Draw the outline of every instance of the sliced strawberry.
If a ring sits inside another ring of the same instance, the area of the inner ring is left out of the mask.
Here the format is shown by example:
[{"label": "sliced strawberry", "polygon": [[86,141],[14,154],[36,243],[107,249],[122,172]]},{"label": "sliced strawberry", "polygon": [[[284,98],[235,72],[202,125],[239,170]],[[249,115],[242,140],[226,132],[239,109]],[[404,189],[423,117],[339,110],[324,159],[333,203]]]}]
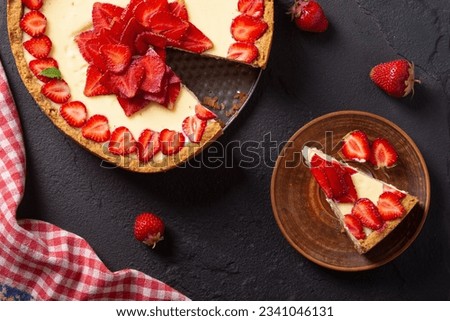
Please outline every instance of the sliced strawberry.
[{"label": "sliced strawberry", "polygon": [[120,34],[120,43],[129,47],[134,54],[134,49],[136,41],[137,36],[141,33],[145,31],[145,28],[140,25],[137,20],[136,20],[133,16],[123,28]]},{"label": "sliced strawberry", "polygon": [[84,94],[88,97],[92,97],[102,95],[107,95],[112,93],[112,91],[110,90],[101,83],[101,80],[103,76],[103,73],[96,67],[92,65],[88,67],[87,72],[86,82],[84,90]]},{"label": "sliced strawberry", "polygon": [[345,171],[342,168],[337,162],[328,162],[327,160],[323,169],[328,179],[328,182],[332,191],[334,201],[335,200],[339,199],[347,195],[349,189],[344,178]]},{"label": "sliced strawberry", "polygon": [[188,12],[183,2],[179,1],[175,1],[170,3],[169,4],[169,12],[183,20],[189,20],[188,17]]},{"label": "sliced strawberry", "polygon": [[144,68],[145,72],[144,79],[140,87],[143,91],[153,93],[159,92],[163,89],[162,86],[163,79],[166,73],[166,64],[161,58],[153,49],[149,49],[145,55],[137,59],[137,63]]},{"label": "sliced strawberry", "polygon": [[83,137],[96,142],[106,142],[110,137],[110,132],[108,119],[102,115],[95,115],[90,117],[86,123],[82,128],[82,133]]},{"label": "sliced strawberry", "polygon": [[46,18],[40,11],[32,10],[25,14],[20,21],[20,27],[24,32],[33,37],[39,36],[44,34],[46,30],[47,22]]},{"label": "sliced strawberry", "polygon": [[42,7],[43,3],[43,0],[22,0],[22,3],[28,8],[32,10],[38,10]]},{"label": "sliced strawberry", "polygon": [[197,116],[189,116],[184,119],[184,120],[182,124],[182,128],[184,133],[189,139],[191,142],[196,143],[200,143],[207,125],[207,121],[199,119]]},{"label": "sliced strawberry", "polygon": [[137,36],[135,42],[135,47],[138,53],[142,55],[146,54],[147,51],[152,48],[155,50],[155,48],[166,48],[167,44],[167,38],[161,35],[151,32],[143,32],[138,35]]},{"label": "sliced strawberry", "polygon": [[128,128],[122,126],[117,128],[113,131],[111,135],[109,144],[108,149],[112,154],[119,155],[128,155],[133,153],[137,151],[137,146],[136,141],[131,133]]},{"label": "sliced strawberry", "polygon": [[25,48],[32,56],[36,58],[41,59],[48,57],[49,54],[52,48],[52,43],[50,39],[50,38],[45,35],[41,35],[43,36],[34,37],[24,42],[23,44]]},{"label": "sliced strawberry", "polygon": [[209,120],[217,118],[217,115],[202,105],[201,104],[197,104],[195,107],[195,113],[198,118],[202,120]]},{"label": "sliced strawberry", "polygon": [[384,185],[383,188],[383,192],[389,192],[394,194],[401,200],[405,197],[406,197],[407,194],[393,187],[388,185]]},{"label": "sliced strawberry", "polygon": [[351,214],[357,217],[361,221],[362,225],[371,229],[376,230],[380,229],[383,225],[383,221],[377,208],[373,202],[367,198],[360,198],[353,206]]},{"label": "sliced strawberry", "polygon": [[402,217],[405,213],[405,208],[401,205],[401,200],[398,196],[393,193],[389,192],[385,192],[380,195],[378,200],[377,207],[380,214],[383,220],[387,221],[396,219]]},{"label": "sliced strawberry", "polygon": [[175,103],[181,90],[181,81],[175,73],[167,66],[166,71],[168,74],[169,79],[168,83],[166,100],[164,104],[168,109],[173,109]]},{"label": "sliced strawberry", "polygon": [[267,23],[262,20],[245,14],[241,14],[233,20],[231,27],[231,31],[234,39],[240,42],[248,42],[253,43],[263,35],[266,31],[268,27]]},{"label": "sliced strawberry", "polygon": [[257,59],[259,55],[259,50],[253,43],[237,42],[231,45],[228,50],[227,57],[227,58],[246,63],[250,63],[249,64],[253,62]]},{"label": "sliced strawberry", "polygon": [[185,33],[183,38],[180,40],[181,42],[178,46],[173,45],[173,46],[190,52],[197,53],[202,53],[207,50],[213,48],[213,43],[205,34],[192,24],[190,22],[188,30]]},{"label": "sliced strawberry", "polygon": [[107,3],[95,2],[93,6],[92,14],[92,18],[93,24],[95,30],[109,29],[114,18],[120,18],[124,9],[118,6],[111,4]]},{"label": "sliced strawberry", "polygon": [[373,141],[372,146],[372,153],[370,158],[370,162],[378,169],[383,167],[390,168],[396,165],[398,159],[398,155],[395,149],[391,143],[387,140],[383,138],[378,138]]},{"label": "sliced strawberry", "polygon": [[140,95],[136,95],[135,97],[131,98],[130,98],[117,97],[117,99],[122,108],[127,116],[129,117],[131,116],[145,107],[149,104],[149,101]]},{"label": "sliced strawberry", "polygon": [[345,225],[354,237],[359,240],[367,238],[366,237],[366,235],[364,231],[363,226],[361,222],[356,216],[349,214],[348,214],[344,216],[344,221]]},{"label": "sliced strawberry", "polygon": [[159,11],[161,12],[157,12],[151,16],[150,21],[149,27],[153,33],[154,32],[163,35],[169,39],[178,40],[182,39],[188,29],[189,29],[190,25],[187,21],[183,20],[169,12]]},{"label": "sliced strawberry", "polygon": [[141,134],[138,140],[138,154],[140,162],[145,163],[149,162],[153,158],[155,154],[159,152],[161,148],[159,140],[159,133],[153,131],[149,129],[145,129]]},{"label": "sliced strawberry", "polygon": [[162,153],[167,156],[172,155],[179,153],[184,146],[185,140],[184,136],[182,133],[166,129],[164,129],[160,134],[159,141],[160,139],[161,149]]},{"label": "sliced strawberry", "polygon": [[167,0],[155,0],[151,1],[142,1],[141,4],[137,5],[134,11],[134,15],[139,23],[145,27],[150,28],[151,24],[150,20],[156,13],[164,12],[168,13],[169,9],[168,5]]},{"label": "sliced strawberry", "polygon": [[87,115],[87,111],[86,107],[82,102],[78,101],[72,101],[62,105],[60,109],[60,114],[66,121],[70,126],[78,128],[82,127],[86,123]]},{"label": "sliced strawberry", "polygon": [[52,58],[46,58],[42,59],[37,59],[30,61],[29,65],[30,69],[35,76],[41,81],[45,83],[50,81],[53,78],[46,77],[41,74],[43,70],[50,68],[59,68],[58,64],[56,60]]},{"label": "sliced strawberry", "polygon": [[129,21],[133,16],[134,18],[135,11],[138,5],[145,1],[141,0],[131,0],[125,8],[123,12],[122,11],[121,20],[124,21]]},{"label": "sliced strawberry", "polygon": [[238,8],[239,12],[255,17],[255,18],[259,18],[263,16],[265,7],[264,2],[264,0],[239,0],[238,4]]},{"label": "sliced strawberry", "polygon": [[135,96],[145,76],[145,69],[134,61],[130,66],[125,73],[121,74],[108,73],[104,74],[101,80],[102,85],[103,85],[110,90],[115,94],[120,97],[125,98],[131,98]]},{"label": "sliced strawberry", "polygon": [[343,139],[343,143],[341,151],[346,160],[352,160],[362,162],[368,161],[371,154],[371,150],[369,140],[367,136],[364,132],[359,130],[355,130],[347,134]]},{"label": "sliced strawberry", "polygon": [[88,30],[83,32],[82,32],[75,37],[75,41],[77,44],[80,52],[84,59],[89,63],[93,61],[93,59],[90,53],[87,49],[87,42],[97,38],[97,36],[94,30]]},{"label": "sliced strawberry", "polygon": [[346,193],[341,196],[335,197],[335,200],[340,203],[353,203],[357,201],[358,197],[357,192],[352,179],[351,176],[355,171],[354,170],[350,171],[346,168],[349,168],[345,166],[341,167],[343,171],[342,176],[343,174],[344,183],[346,187],[347,191]]},{"label": "sliced strawberry", "polygon": [[313,176],[321,188],[324,193],[325,193],[326,197],[330,199],[333,198],[333,192],[324,169],[326,161],[317,155],[315,155],[311,158],[310,165],[310,170]]},{"label": "sliced strawberry", "polygon": [[107,69],[114,73],[120,73],[124,71],[129,65],[131,61],[132,56],[130,48],[127,46],[119,44],[109,44],[101,46],[101,50],[102,54],[106,62]]},{"label": "sliced strawberry", "polygon": [[51,100],[56,103],[62,104],[67,102],[70,98],[71,97],[69,85],[63,80],[61,79],[53,79],[41,86],[41,93],[45,96]]}]

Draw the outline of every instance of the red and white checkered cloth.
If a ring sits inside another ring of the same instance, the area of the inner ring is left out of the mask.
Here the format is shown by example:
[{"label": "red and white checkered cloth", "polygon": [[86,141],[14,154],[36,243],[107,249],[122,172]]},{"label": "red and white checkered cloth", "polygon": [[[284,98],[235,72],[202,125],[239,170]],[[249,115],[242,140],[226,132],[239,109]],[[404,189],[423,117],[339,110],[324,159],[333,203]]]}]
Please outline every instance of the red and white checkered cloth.
[{"label": "red and white checkered cloth", "polygon": [[128,269],[113,273],[107,269],[86,241],[78,236],[45,222],[30,219],[17,221],[15,216],[17,208],[23,196],[25,179],[25,154],[19,118],[7,81],[3,68],[0,61],[0,287],[4,286],[28,293],[34,300],[189,300],[185,296],[162,282],[135,270]]}]

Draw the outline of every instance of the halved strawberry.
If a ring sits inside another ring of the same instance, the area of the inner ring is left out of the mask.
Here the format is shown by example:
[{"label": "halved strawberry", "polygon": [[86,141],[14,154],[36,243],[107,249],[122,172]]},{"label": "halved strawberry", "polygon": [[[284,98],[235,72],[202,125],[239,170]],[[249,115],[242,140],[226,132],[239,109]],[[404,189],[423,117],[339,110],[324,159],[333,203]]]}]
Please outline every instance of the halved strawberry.
[{"label": "halved strawberry", "polygon": [[104,86],[110,90],[115,94],[120,97],[125,98],[131,98],[135,96],[144,78],[145,74],[144,68],[137,63],[133,62],[124,74],[105,73],[100,81]]},{"label": "halved strawberry", "polygon": [[179,153],[184,146],[185,142],[185,139],[183,134],[172,130],[164,129],[160,134],[159,140],[161,145],[161,151],[163,154],[168,156],[173,155]]},{"label": "halved strawberry", "polygon": [[383,192],[389,192],[394,194],[401,200],[405,197],[406,197],[407,194],[393,187],[388,185],[384,185],[383,188]]},{"label": "halved strawberry", "polygon": [[108,3],[95,2],[93,6],[92,14],[92,18],[93,24],[95,30],[109,29],[114,18],[120,19],[124,9],[118,6]]},{"label": "halved strawberry", "polygon": [[62,105],[60,108],[60,114],[70,126],[78,128],[82,127],[86,123],[87,115],[87,111],[86,107],[82,102],[78,101],[72,101]]},{"label": "halved strawberry", "polygon": [[145,163],[149,162],[153,158],[155,154],[159,152],[161,148],[159,138],[159,133],[153,131],[149,129],[145,129],[141,134],[138,140],[137,147],[138,145],[138,154],[140,162]]},{"label": "halved strawberry", "polygon": [[186,8],[184,3],[180,1],[174,1],[169,3],[169,12],[170,12],[176,16],[184,20],[188,20],[188,12]]},{"label": "halved strawberry", "polygon": [[63,80],[61,79],[53,79],[41,86],[41,93],[45,96],[51,100],[56,103],[62,104],[67,102],[70,98],[71,97],[69,85]]},{"label": "halved strawberry", "polygon": [[120,73],[124,71],[129,65],[131,61],[132,55],[130,48],[127,46],[119,44],[106,44],[101,47],[101,52],[106,62],[106,68],[114,73]]},{"label": "halved strawberry", "polygon": [[32,10],[25,14],[20,21],[20,27],[24,32],[33,37],[39,36],[44,34],[46,29],[47,24],[47,20],[45,16],[41,12],[36,10]]},{"label": "halved strawberry", "polygon": [[29,65],[30,69],[35,76],[41,81],[45,83],[50,81],[53,78],[46,77],[41,74],[43,70],[50,68],[59,68],[58,64],[56,60],[52,58],[45,58],[41,59],[37,59],[30,61]]},{"label": "halved strawberry", "polygon": [[23,44],[25,48],[32,56],[36,58],[41,59],[48,57],[49,54],[52,48],[52,43],[49,37],[45,35],[40,35],[42,36],[34,37],[24,42]]},{"label": "halved strawberry", "polygon": [[184,133],[189,139],[191,142],[196,143],[200,143],[207,125],[207,121],[199,119],[198,117],[194,115],[195,116],[189,116],[185,118],[182,124],[182,128]]},{"label": "halved strawberry", "polygon": [[87,70],[86,81],[85,87],[84,90],[84,94],[88,97],[92,97],[102,95],[107,95],[112,93],[112,91],[110,90],[101,83],[101,80],[103,76],[103,74],[98,68],[93,65],[90,65]]},{"label": "halved strawberry", "polygon": [[257,47],[252,43],[240,42],[236,42],[231,45],[228,50],[227,57],[227,58],[246,63],[251,63],[255,61],[258,57],[259,55],[259,51]]},{"label": "halved strawberry", "polygon": [[354,130],[346,135],[343,139],[343,144],[341,148],[341,151],[346,160],[351,160],[361,162],[365,162],[370,159],[371,151],[369,140],[366,134],[362,131],[358,130]]},{"label": "halved strawberry", "polygon": [[131,116],[142,109],[149,104],[149,99],[148,101],[145,97],[141,97],[141,95],[136,95],[135,97],[129,98],[117,97],[117,99],[122,108],[127,116],[129,117]]},{"label": "halved strawberry", "polygon": [[168,4],[167,0],[154,0],[152,1],[141,1],[141,4],[137,5],[134,11],[134,15],[139,23],[146,27],[150,27],[151,24],[150,21],[153,15],[160,12],[168,12],[169,10]]},{"label": "halved strawberry", "polygon": [[239,12],[255,17],[255,18],[259,18],[263,16],[265,7],[264,2],[264,0],[239,0],[238,4],[238,8]]},{"label": "halved strawberry", "polygon": [[359,240],[361,239],[365,239],[366,235],[364,231],[363,226],[361,222],[356,216],[349,214],[348,214],[344,216],[344,221],[345,225],[354,237]]},{"label": "halved strawberry", "polygon": [[83,137],[96,142],[106,142],[110,137],[110,132],[108,119],[102,115],[94,115],[89,118],[85,125],[82,128],[82,133]]},{"label": "halved strawberry", "polygon": [[131,133],[128,128],[122,126],[115,129],[111,134],[110,141],[108,146],[108,150],[113,154],[118,155],[128,155],[134,153],[137,149],[136,141]]},{"label": "halved strawberry", "polygon": [[370,199],[366,198],[360,198],[354,205],[352,209],[351,214],[357,217],[361,221],[362,225],[369,228],[373,230],[377,230],[381,228],[384,223],[382,218],[376,206]]},{"label": "halved strawberry", "polygon": [[405,213],[405,209],[401,203],[401,199],[393,193],[389,192],[385,192],[380,195],[378,200],[377,207],[380,214],[383,220],[387,221],[396,219],[402,217]]},{"label": "halved strawberry", "polygon": [[233,37],[236,41],[243,42],[248,42],[253,43],[263,35],[266,31],[268,27],[267,23],[263,20],[244,14],[242,14],[234,18],[231,26],[231,30]]},{"label": "halved strawberry", "polygon": [[191,52],[196,53],[202,53],[207,50],[212,48],[213,44],[211,40],[201,31],[196,27],[193,24],[189,23],[189,29],[185,32],[184,37],[180,40],[180,44],[175,47]]},{"label": "halved strawberry", "polygon": [[43,0],[22,0],[22,3],[28,8],[32,10],[38,10],[42,7],[43,3]]},{"label": "halved strawberry", "polygon": [[202,105],[201,104],[197,104],[195,107],[195,113],[198,118],[202,120],[209,120],[217,118],[217,115]]},{"label": "halved strawberry", "polygon": [[398,155],[395,149],[391,143],[386,139],[382,138],[378,138],[373,141],[372,146],[372,151],[370,159],[370,162],[374,165],[376,169],[385,167],[388,168],[392,167],[396,165],[398,159]]}]

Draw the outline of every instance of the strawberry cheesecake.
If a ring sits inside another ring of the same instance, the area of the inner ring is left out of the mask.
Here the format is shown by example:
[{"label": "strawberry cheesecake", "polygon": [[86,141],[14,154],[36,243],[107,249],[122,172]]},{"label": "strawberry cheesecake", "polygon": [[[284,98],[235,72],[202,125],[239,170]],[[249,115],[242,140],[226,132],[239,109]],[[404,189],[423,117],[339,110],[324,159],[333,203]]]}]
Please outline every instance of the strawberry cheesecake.
[{"label": "strawberry cheesecake", "polygon": [[273,28],[273,0],[107,0],[100,2],[93,0],[8,0],[8,27],[12,50],[22,79],[40,107],[60,129],[90,151],[108,161],[129,170],[148,173],[168,170],[182,163],[200,151],[222,133],[222,128],[215,114],[203,106],[166,62],[166,49],[171,48],[221,59],[231,60],[258,68],[265,68],[270,50]]},{"label": "strawberry cheesecake", "polygon": [[411,195],[407,192],[399,189],[392,185],[377,179],[363,172],[324,153],[316,148],[305,146],[301,152],[312,175],[317,182],[326,199],[341,225],[353,243],[355,248],[360,254],[364,254],[375,246],[400,224],[418,202],[417,197]]}]

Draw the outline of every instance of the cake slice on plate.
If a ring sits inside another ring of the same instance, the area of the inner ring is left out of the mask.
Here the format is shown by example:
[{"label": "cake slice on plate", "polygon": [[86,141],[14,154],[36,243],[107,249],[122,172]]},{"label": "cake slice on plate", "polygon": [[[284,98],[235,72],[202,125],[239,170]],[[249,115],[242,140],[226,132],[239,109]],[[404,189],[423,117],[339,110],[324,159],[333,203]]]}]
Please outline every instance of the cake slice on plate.
[{"label": "cake slice on plate", "polygon": [[305,146],[301,152],[312,175],[319,185],[336,217],[360,254],[364,254],[375,246],[400,224],[418,202],[418,198],[405,191],[399,189],[392,185],[374,178],[347,164],[339,161],[315,148]]}]

